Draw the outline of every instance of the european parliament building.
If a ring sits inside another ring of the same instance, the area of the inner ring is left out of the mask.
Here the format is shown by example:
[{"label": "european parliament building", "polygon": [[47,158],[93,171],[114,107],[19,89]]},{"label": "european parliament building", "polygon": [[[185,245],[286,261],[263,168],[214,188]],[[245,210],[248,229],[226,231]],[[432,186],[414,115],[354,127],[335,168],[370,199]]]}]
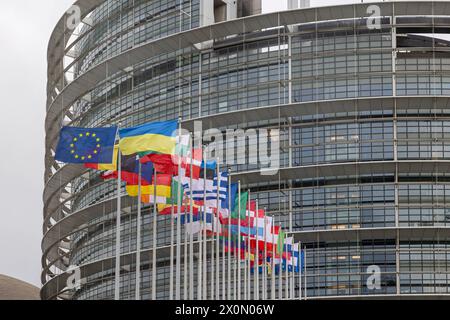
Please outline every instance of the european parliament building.
[{"label": "european parliament building", "polygon": [[[48,68],[44,208],[41,299],[114,299],[117,195],[116,181],[103,181],[97,171],[55,162],[54,153],[61,126],[102,127],[120,123],[123,128],[148,122],[181,118],[185,128],[193,128],[193,121],[201,121],[204,129],[267,128],[280,130],[280,169],[275,176],[261,176],[253,165],[232,165],[233,181],[239,180],[284,229],[301,242],[306,254],[303,286],[293,288],[307,299],[382,298],[450,298],[450,42],[444,39],[450,31],[450,1],[390,1],[304,8],[292,1],[287,11],[262,13],[259,0],[77,0],[81,23],[72,28],[69,13],[60,19],[51,37],[48,49]],[[152,206],[145,205],[142,214],[141,299],[151,299],[153,257],[157,258],[157,299],[169,299],[170,276],[168,249],[170,245],[170,220],[165,215],[157,218],[157,236],[153,238]],[[120,272],[120,299],[135,299],[137,200],[127,197],[124,190],[121,205]],[[76,290],[67,286],[71,265],[80,269],[81,285]],[[374,267],[379,271],[379,285],[366,285]],[[153,256],[154,239],[157,249]]]}]

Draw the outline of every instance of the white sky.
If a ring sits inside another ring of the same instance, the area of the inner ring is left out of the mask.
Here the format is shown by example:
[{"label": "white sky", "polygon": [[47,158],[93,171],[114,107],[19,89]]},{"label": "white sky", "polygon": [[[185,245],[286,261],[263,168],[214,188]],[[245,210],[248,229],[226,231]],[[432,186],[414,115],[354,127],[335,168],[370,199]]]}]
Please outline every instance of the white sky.
[{"label": "white sky", "polygon": [[42,222],[42,201],[44,157],[44,126],[46,91],[46,60],[47,44],[54,26],[65,11],[72,4],[72,0],[13,0],[15,1],[0,1],[0,106],[1,110],[0,125],[0,273],[16,277],[40,286]]},{"label": "white sky", "polygon": [[[47,44],[54,25],[75,0],[16,0],[12,1],[0,1],[0,39],[1,43],[0,58],[0,105],[2,112],[0,118],[0,240],[0,273],[16,277],[40,286],[42,222],[42,200],[44,159],[44,126],[46,95],[46,62]],[[286,9],[287,0],[263,0],[263,11],[267,12]],[[359,2],[359,0],[311,0],[312,6]]]},{"label": "white sky", "polygon": [[[287,0],[262,0],[262,9],[264,13],[282,10],[287,10]],[[361,2],[361,0],[310,0],[311,6],[313,7],[334,5],[346,3],[354,3]],[[365,0],[362,2],[379,2],[383,0]],[[297,1],[300,3],[300,0]]]}]

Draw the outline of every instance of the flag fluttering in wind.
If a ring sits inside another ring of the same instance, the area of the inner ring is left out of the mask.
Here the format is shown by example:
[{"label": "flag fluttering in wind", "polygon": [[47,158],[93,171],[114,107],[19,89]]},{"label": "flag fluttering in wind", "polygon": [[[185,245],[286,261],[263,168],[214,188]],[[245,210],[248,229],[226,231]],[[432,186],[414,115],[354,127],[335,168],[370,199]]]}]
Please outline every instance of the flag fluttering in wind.
[{"label": "flag fluttering in wind", "polygon": [[[142,164],[152,162],[155,168],[158,173],[169,174],[176,176],[178,175],[178,161],[179,157],[178,155],[162,154],[150,153],[142,156],[140,160]],[[180,156],[181,167],[184,171],[184,175],[187,177],[191,177],[190,169],[192,161],[192,179],[199,179],[200,175],[200,166],[202,159],[202,149],[194,149],[192,153],[188,151],[185,156]]]},{"label": "flag fluttering in wind", "polygon": [[192,221],[191,221],[189,213],[183,213],[179,218],[182,225],[188,225],[190,229],[186,231],[190,234],[195,234],[203,230],[212,233],[216,234],[220,234],[222,229],[222,225],[212,209],[210,208],[206,208],[206,214],[203,209],[202,207],[198,215],[193,215]]},{"label": "flag fluttering in wind", "polygon": [[84,166],[91,169],[102,171],[116,171],[117,169],[119,146],[115,144],[114,148],[112,162],[110,163],[85,163]]},{"label": "flag fluttering in wind", "polygon": [[120,138],[119,147],[123,155],[129,155],[144,152],[152,152],[164,154],[175,154],[176,148],[176,139],[175,135],[178,125],[178,121],[167,121],[165,122],[158,122],[150,123],[126,129],[121,129],[119,132]]},{"label": "flag fluttering in wind", "polygon": [[[120,130],[116,127],[86,129],[88,128],[64,127],[61,131],[60,138],[54,159],[65,163],[83,164],[87,168],[104,171],[99,177],[106,179],[118,179],[120,171],[120,182],[125,182],[128,196],[133,197],[141,196],[138,202],[137,218],[141,217],[141,203],[154,204],[154,235],[158,225],[156,221],[157,214],[167,215],[183,227],[190,240],[186,236],[183,241],[190,241],[193,248],[194,235],[198,235],[198,242],[209,237],[213,237],[212,246],[216,241],[217,255],[219,251],[219,240],[222,246],[222,251],[234,255],[238,260],[246,259],[248,263],[248,271],[254,273],[276,274],[281,272],[300,273],[304,265],[304,253],[292,236],[288,237],[279,225],[275,225],[273,217],[266,214],[266,210],[258,209],[258,201],[252,201],[250,192],[241,192],[239,183],[232,183],[232,177],[228,172],[220,172],[219,160],[211,161],[204,159],[203,148],[193,148],[191,135],[177,135],[178,121],[155,122]],[[118,182],[117,193],[119,202],[123,185]],[[118,217],[121,208],[118,203]],[[117,132],[119,132],[119,140],[117,144]],[[215,257],[210,255],[211,261]],[[120,170],[117,165],[121,163]]]},{"label": "flag fluttering in wind", "polygon": [[60,136],[55,155],[55,160],[66,163],[79,164],[93,163],[94,164],[100,163],[105,164],[109,164],[113,163],[113,156],[115,143],[117,132],[117,127],[103,128],[91,128],[69,127],[63,127],[60,132]]},{"label": "flag fluttering in wind", "polygon": [[[248,200],[248,192],[244,192],[246,193],[241,193],[241,194],[240,198],[236,197],[234,210],[232,212],[231,217],[233,218],[237,218],[246,219],[247,206]],[[239,213],[239,209],[240,207],[240,211]]]},{"label": "flag fluttering in wind", "polygon": [[[170,199],[172,195],[172,176],[167,174],[157,174],[156,179],[156,184],[153,176],[152,184],[148,186],[144,186],[141,191],[141,199],[143,203],[160,204],[167,204],[171,202]],[[156,199],[155,196],[155,188],[156,190]]]},{"label": "flag fluttering in wind", "polygon": [[[139,180],[139,162],[135,154],[128,156],[123,156],[121,163],[121,180],[126,182],[127,186],[138,186]],[[151,182],[153,171],[153,167],[152,163],[147,163],[141,166],[141,185],[145,186],[150,184]],[[118,179],[118,171],[107,171],[100,176],[105,180],[110,179]]]},{"label": "flag fluttering in wind", "polygon": [[178,166],[174,164],[173,160],[173,156],[168,154],[159,154],[151,153],[153,154],[148,154],[142,157],[140,160],[142,164],[145,164],[150,162],[153,163],[155,169],[158,173],[174,175],[178,175]]}]

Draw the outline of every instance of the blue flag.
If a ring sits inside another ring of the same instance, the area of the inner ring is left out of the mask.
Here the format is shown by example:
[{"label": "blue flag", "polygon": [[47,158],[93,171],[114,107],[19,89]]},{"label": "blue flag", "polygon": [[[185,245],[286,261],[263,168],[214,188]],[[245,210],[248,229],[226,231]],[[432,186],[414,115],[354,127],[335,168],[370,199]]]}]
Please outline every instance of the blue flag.
[{"label": "blue flag", "polygon": [[213,160],[206,160],[208,161],[203,160],[202,163],[201,168],[207,169],[210,170],[216,170],[217,168],[217,161]]},{"label": "blue flag", "polygon": [[77,164],[94,163],[108,164],[113,162],[114,147],[117,133],[117,127],[103,128],[90,128],[68,127],[62,127],[60,134],[59,142],[56,150],[55,159],[60,162]]},{"label": "blue flag", "polygon": [[228,185],[227,188],[226,198],[222,200],[221,207],[221,208],[226,209],[230,209],[229,206],[229,202],[231,197],[231,207],[232,205],[231,211],[234,210],[236,199],[238,192],[238,183],[235,183],[231,184],[231,190],[228,190]]}]

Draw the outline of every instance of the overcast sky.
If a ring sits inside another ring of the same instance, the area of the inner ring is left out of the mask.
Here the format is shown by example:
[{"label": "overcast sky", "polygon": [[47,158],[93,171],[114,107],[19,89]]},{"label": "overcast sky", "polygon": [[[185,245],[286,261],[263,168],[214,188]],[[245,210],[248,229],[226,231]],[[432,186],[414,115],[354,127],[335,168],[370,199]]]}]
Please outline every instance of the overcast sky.
[{"label": "overcast sky", "polygon": [[[44,126],[46,91],[46,57],[48,40],[55,24],[75,0],[15,0],[13,1],[0,1],[0,38],[2,46],[0,53],[0,100],[2,112],[0,118],[0,146],[1,150],[0,169],[0,273],[16,277],[40,286],[42,222],[42,206],[44,142]],[[286,0],[263,0],[263,10],[267,12],[286,8]],[[311,0],[312,6],[356,2],[360,2],[356,0]]]},{"label": "overcast sky", "polygon": [[0,1],[0,101],[1,105],[0,128],[0,184],[0,273],[16,277],[40,286],[41,256],[40,244],[42,236],[42,201],[44,157],[44,126],[46,91],[46,60],[47,44],[54,26],[65,11],[72,4],[73,0],[13,0],[15,1]]}]

